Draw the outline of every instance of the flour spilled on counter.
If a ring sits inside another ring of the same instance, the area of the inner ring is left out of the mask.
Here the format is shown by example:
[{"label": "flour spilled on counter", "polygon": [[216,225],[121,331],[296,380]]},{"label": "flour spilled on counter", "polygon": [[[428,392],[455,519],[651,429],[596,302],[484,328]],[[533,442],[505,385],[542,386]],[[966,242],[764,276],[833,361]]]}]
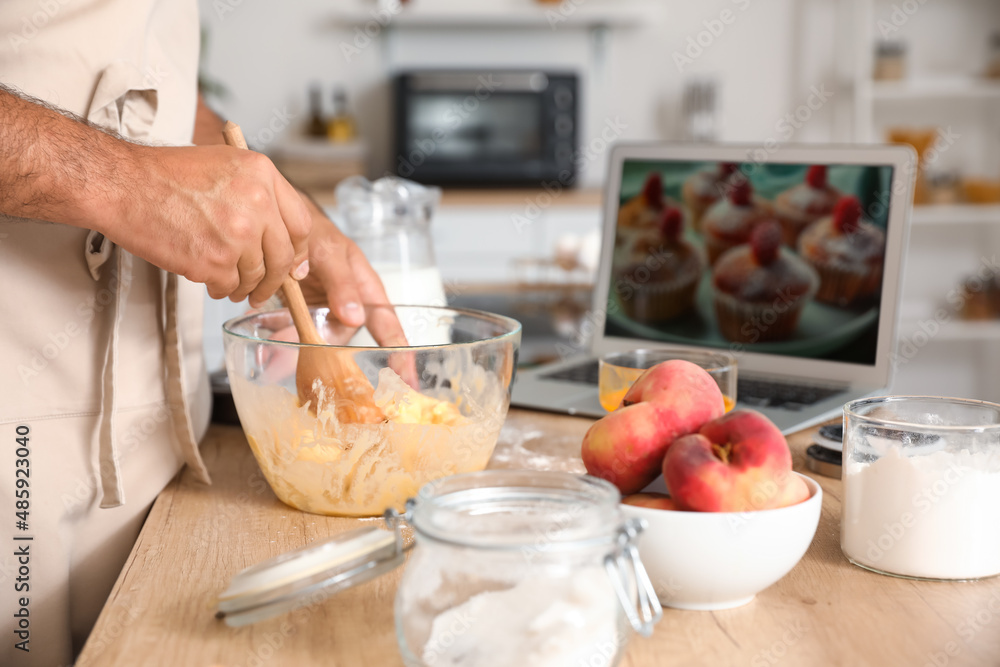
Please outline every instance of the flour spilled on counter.
[{"label": "flour spilled on counter", "polygon": [[511,469],[561,471],[577,474],[587,474],[581,456],[582,437],[575,435],[562,435],[534,428],[526,429],[506,422],[500,433],[497,445],[489,464],[489,469]]},{"label": "flour spilled on counter", "polygon": [[422,651],[422,659],[430,667],[580,667],[611,667],[623,645],[618,630],[619,606],[606,571],[599,567],[584,567],[566,577],[548,578],[536,576],[525,578],[510,589],[480,593],[438,615],[433,622],[430,636]]},{"label": "flour spilled on counter", "polygon": [[972,579],[1000,574],[1000,456],[983,451],[938,451],[926,455],[904,456],[901,447],[890,444],[882,457],[871,463],[845,461],[845,500],[842,533],[842,549],[852,560],[878,570],[913,577],[952,579]]},{"label": "flour spilled on counter", "polygon": [[[508,398],[506,390],[495,376],[473,362],[471,354],[435,366],[428,364],[427,372],[440,379],[438,387],[415,392],[389,367],[380,370],[374,398],[389,420],[380,424],[339,424],[332,409],[313,416],[307,406],[300,406],[294,390],[277,385],[258,385],[249,380],[238,380],[231,385],[244,431],[265,476],[276,495],[287,504],[306,511],[346,516],[379,516],[388,506],[399,510],[427,482],[448,475],[485,469],[501,429]],[[462,393],[444,386],[443,378],[451,378],[450,387],[463,387]]]}]

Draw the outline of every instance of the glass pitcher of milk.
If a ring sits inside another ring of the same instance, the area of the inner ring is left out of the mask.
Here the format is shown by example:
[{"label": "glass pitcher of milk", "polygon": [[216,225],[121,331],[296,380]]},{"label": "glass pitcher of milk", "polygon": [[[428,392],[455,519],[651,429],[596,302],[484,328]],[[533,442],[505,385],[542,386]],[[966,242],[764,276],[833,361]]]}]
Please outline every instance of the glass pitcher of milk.
[{"label": "glass pitcher of milk", "polygon": [[372,182],[360,175],[343,180],[336,189],[339,213],[346,224],[346,232],[359,246],[383,282],[390,302],[395,305],[420,305],[445,306],[446,300],[442,279],[436,264],[430,232],[430,221],[442,195],[440,189],[389,176]]}]

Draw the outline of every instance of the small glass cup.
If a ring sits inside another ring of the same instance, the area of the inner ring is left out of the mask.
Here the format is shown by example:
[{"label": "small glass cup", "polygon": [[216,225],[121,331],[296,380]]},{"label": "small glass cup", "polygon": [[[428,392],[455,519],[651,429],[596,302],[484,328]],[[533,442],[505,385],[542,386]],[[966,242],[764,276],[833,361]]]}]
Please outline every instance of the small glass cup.
[{"label": "small glass cup", "polygon": [[841,548],[850,562],[876,572],[915,579],[968,580],[1000,574],[1000,405],[990,402],[940,397],[888,396],[855,400],[844,407],[844,435],[843,468],[844,497],[841,526]]},{"label": "small glass cup", "polygon": [[722,392],[727,412],[733,409],[737,396],[737,361],[735,356],[726,351],[706,351],[675,347],[664,347],[653,349],[641,349],[605,355],[599,360],[599,397],[602,407],[609,412],[616,410],[621,404],[622,400],[635,381],[644,371],[662,362],[677,359],[686,360],[704,368],[715,380]]}]

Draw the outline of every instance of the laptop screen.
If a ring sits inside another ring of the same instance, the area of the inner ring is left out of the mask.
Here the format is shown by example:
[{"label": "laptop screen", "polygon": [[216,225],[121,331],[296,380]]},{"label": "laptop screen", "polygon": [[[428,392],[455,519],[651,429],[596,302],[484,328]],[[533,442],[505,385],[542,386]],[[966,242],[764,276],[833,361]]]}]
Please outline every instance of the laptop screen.
[{"label": "laptop screen", "polygon": [[850,164],[733,163],[626,159],[623,164],[604,335],[669,344],[694,345],[875,366],[893,167]]}]

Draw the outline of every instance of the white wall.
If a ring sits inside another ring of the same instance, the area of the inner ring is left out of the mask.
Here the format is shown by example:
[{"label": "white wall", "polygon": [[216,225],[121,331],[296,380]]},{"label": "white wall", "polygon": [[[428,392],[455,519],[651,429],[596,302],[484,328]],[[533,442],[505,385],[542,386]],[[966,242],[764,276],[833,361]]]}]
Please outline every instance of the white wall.
[{"label": "white wall", "polygon": [[[599,134],[607,117],[618,117],[628,126],[623,139],[679,139],[681,99],[684,78],[694,75],[712,75],[721,83],[720,139],[735,141],[761,142],[777,135],[776,123],[806,100],[811,85],[836,83],[822,64],[800,57],[799,49],[812,46],[797,27],[800,16],[817,17],[820,32],[831,3],[817,0],[706,0],[699,2],[652,2],[654,22],[641,28],[616,30],[608,42],[607,70],[602,80],[591,68],[593,51],[587,31],[559,25],[554,30],[412,31],[394,29],[389,40],[381,38],[347,62],[339,44],[353,42],[352,31],[333,20],[332,3],[304,0],[265,3],[248,0],[201,0],[203,21],[209,35],[205,57],[206,73],[228,86],[232,96],[220,105],[226,115],[242,125],[251,141],[286,109],[302,123],[309,82],[343,83],[349,91],[359,119],[360,130],[373,147],[372,174],[383,174],[388,165],[390,105],[386,71],[397,66],[472,66],[495,67],[525,65],[575,68],[583,75],[586,87],[585,128],[588,141]],[[824,109],[793,138],[797,140],[829,140],[830,111]],[[673,53],[685,54],[689,38],[709,45],[679,72]],[[604,171],[602,159],[588,166],[585,183],[599,184]],[[467,0],[413,0],[422,5],[463,5]],[[531,0],[475,0],[500,5],[523,4]],[[574,0],[579,3],[613,5],[624,0]],[[721,12],[728,11],[729,25],[720,22]]]}]

